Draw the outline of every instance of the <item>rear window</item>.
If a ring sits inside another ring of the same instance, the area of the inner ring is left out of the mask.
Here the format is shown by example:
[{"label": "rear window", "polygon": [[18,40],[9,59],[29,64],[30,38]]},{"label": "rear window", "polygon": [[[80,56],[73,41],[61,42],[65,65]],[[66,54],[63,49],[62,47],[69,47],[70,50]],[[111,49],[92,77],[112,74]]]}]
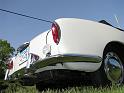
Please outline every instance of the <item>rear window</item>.
[{"label": "rear window", "polygon": [[26,43],[22,45],[17,48],[17,52],[21,52],[26,49],[29,45],[29,43]]}]

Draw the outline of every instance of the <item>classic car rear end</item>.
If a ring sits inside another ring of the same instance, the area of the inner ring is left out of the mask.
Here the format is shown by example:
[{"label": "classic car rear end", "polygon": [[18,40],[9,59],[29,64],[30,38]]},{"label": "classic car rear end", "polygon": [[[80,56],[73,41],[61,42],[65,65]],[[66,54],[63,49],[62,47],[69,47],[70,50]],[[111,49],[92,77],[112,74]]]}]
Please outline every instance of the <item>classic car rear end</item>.
[{"label": "classic car rear end", "polygon": [[123,70],[124,54],[122,51],[124,51],[124,34],[123,30],[116,28],[112,26],[100,23],[87,20],[71,18],[63,18],[55,20],[55,21],[52,25],[51,29],[41,34],[30,41],[30,45],[29,46],[30,48],[29,53],[35,55],[39,57],[39,59],[32,62],[30,57],[28,65],[29,72],[30,71],[32,71],[32,74],[37,74],[45,71],[60,70],[66,70],[84,72],[91,72],[95,73],[93,74],[95,79],[99,77],[99,78],[101,82],[99,83],[109,82],[121,84],[123,82],[124,74]]}]

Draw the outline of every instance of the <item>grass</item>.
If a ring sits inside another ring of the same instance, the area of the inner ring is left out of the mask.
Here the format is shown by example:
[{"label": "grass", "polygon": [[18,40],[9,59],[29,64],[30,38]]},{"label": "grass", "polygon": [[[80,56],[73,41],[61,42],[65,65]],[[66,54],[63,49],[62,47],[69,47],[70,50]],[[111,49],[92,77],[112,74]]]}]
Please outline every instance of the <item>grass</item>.
[{"label": "grass", "polygon": [[47,89],[42,91],[38,91],[36,88],[36,86],[23,86],[18,83],[8,83],[4,84],[9,86],[4,90],[3,89],[0,93],[124,93],[124,86],[118,86],[104,87],[105,88],[100,87],[94,88],[93,86],[89,86],[75,87],[70,87],[66,89],[60,89],[62,90],[58,89]]}]

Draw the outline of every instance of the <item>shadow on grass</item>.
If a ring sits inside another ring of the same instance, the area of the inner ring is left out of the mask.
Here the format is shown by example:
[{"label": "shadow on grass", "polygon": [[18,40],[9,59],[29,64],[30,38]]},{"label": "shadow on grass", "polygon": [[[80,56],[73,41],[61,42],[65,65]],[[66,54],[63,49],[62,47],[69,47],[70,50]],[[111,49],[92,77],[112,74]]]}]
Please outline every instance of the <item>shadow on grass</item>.
[{"label": "shadow on grass", "polygon": [[[122,85],[122,87],[118,86],[108,86],[104,87],[98,86],[93,86],[92,84],[85,81],[82,81],[82,83],[79,79],[79,81],[75,80],[71,81],[73,80],[64,81],[66,80],[55,80],[57,81],[52,80],[50,81],[46,81],[38,83],[35,87],[35,85],[33,86],[22,86],[20,83],[12,81],[11,82],[9,81],[10,82],[2,81],[1,83],[2,87],[0,89],[2,88],[1,92],[0,93],[41,93],[39,92],[44,93],[124,93],[124,89]],[[120,91],[122,92],[119,92]]]},{"label": "shadow on grass", "polygon": [[[92,87],[96,88],[103,87],[105,86],[96,85],[98,84],[93,84],[91,77],[88,77],[90,76],[86,73],[80,73],[77,71],[73,71],[73,73],[69,73],[71,72],[68,70],[64,71],[59,70],[55,71],[49,71],[41,73],[40,73],[36,76],[39,78],[35,79],[39,81],[36,84],[35,82],[36,88],[36,90],[34,87],[34,90],[43,91],[45,91],[49,89],[55,90],[58,89],[56,90],[61,90],[66,89],[70,87]],[[22,90],[27,91],[27,88],[23,85],[27,85],[29,84],[28,82],[31,81],[29,78],[26,78],[22,80],[27,82],[24,82],[20,82],[19,80],[15,81],[0,81],[0,87],[1,91],[7,90],[6,91],[12,90],[13,91],[18,91],[18,89]]]}]

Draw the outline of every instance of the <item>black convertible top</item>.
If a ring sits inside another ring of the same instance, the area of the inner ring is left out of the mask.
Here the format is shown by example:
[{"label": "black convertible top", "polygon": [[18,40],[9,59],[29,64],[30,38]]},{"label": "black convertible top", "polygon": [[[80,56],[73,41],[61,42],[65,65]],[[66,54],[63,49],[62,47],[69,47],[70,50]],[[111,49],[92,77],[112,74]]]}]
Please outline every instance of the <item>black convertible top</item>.
[{"label": "black convertible top", "polygon": [[119,30],[124,31],[124,30],[119,28],[112,25],[106,21],[104,20],[100,20],[99,23],[105,24],[113,27]]}]

